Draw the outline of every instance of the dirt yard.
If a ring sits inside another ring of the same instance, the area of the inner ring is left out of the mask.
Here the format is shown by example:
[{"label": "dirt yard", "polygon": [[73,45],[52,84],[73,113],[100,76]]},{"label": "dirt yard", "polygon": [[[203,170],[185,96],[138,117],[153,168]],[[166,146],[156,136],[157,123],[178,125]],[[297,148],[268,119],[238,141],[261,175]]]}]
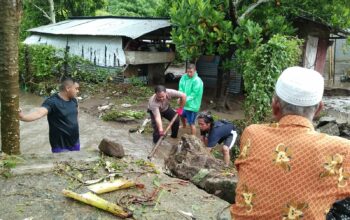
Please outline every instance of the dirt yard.
[{"label": "dirt yard", "polygon": [[[47,146],[36,146],[36,143],[42,143],[40,139],[49,139],[44,133],[37,137],[35,133],[46,129],[47,122],[43,121],[39,123],[26,124],[28,132],[21,130],[23,141],[30,139],[31,141],[25,143],[22,150],[23,155],[15,162],[11,160],[7,161],[3,158],[0,165],[0,183],[1,187],[0,200],[0,220],[29,219],[116,219],[112,214],[64,197],[61,191],[66,188],[78,193],[83,193],[88,191],[83,182],[108,176],[109,172],[106,169],[106,161],[112,162],[117,174],[116,178],[125,178],[144,185],[144,188],[138,188],[126,189],[101,195],[102,198],[119,205],[133,213],[133,219],[230,219],[228,208],[229,204],[215,196],[209,194],[186,181],[168,176],[163,166],[163,159],[167,156],[172,145],[177,144],[177,140],[166,138],[161,149],[156,155],[156,160],[151,163],[147,162],[145,157],[150,148],[151,130],[149,126],[142,135],[127,134],[129,129],[138,127],[147,116],[146,112],[148,99],[153,93],[152,88],[146,87],[135,87],[131,85],[108,85],[101,87],[82,85],[79,103],[82,113],[79,123],[91,128],[81,130],[81,138],[87,138],[94,139],[95,131],[101,134],[105,128],[107,136],[113,133],[116,140],[126,141],[125,146],[128,156],[120,160],[99,155],[96,144],[100,141],[100,136],[93,142],[96,146],[90,146],[83,148],[80,152],[56,154],[51,154],[46,150],[41,153],[35,153],[42,148],[47,148]],[[233,100],[234,110],[224,113],[219,113],[213,110],[213,98],[208,96],[203,99],[202,110],[210,110],[221,118],[225,118],[230,120],[243,118],[243,112],[240,108],[241,100],[237,99]],[[143,112],[143,117],[138,119],[126,119],[122,117],[108,122],[102,120],[103,115],[113,112]],[[189,131],[181,128],[179,136]],[[150,146],[140,148],[142,142]],[[176,107],[176,100],[171,104]],[[100,109],[106,105],[108,109]],[[36,126],[44,126],[41,130]]]}]

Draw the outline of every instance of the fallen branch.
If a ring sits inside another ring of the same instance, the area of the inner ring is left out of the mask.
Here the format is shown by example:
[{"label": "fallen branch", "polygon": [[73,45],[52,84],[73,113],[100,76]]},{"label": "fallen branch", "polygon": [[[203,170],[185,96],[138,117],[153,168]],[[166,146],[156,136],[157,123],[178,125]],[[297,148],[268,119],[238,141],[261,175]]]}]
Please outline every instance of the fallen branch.
[{"label": "fallen branch", "polygon": [[261,4],[271,1],[273,0],[258,0],[258,1],[250,5],[245,11],[238,19],[238,21],[240,21],[244,19],[245,19],[246,16],[252,12],[250,11],[252,11]]},{"label": "fallen branch", "polygon": [[127,218],[132,216],[132,213],[124,210],[123,208],[113,203],[111,203],[105,200],[90,192],[82,194],[79,194],[69,190],[64,190],[61,192],[67,197],[72,198],[79,201],[87,204],[101,209],[109,212],[119,217],[123,218]]},{"label": "fallen branch", "polygon": [[63,171],[64,174],[79,182],[83,184],[85,184],[85,182],[79,178],[71,174],[62,168],[58,168],[58,171]]},{"label": "fallen branch", "polygon": [[118,179],[112,182],[107,182],[99,183],[92,185],[88,186],[87,188],[91,191],[97,194],[100,194],[117,190],[122,189],[133,187],[137,186],[138,185],[134,182],[129,180],[120,179]]},{"label": "fallen branch", "polygon": [[[146,205],[150,206],[155,205],[154,201],[158,195],[159,192],[161,188],[160,187],[156,187],[149,195],[140,196],[132,195],[126,195],[121,198],[118,203],[120,204],[124,204],[128,206],[130,203],[135,204],[139,204]],[[123,201],[126,200],[127,200],[127,202]]]}]

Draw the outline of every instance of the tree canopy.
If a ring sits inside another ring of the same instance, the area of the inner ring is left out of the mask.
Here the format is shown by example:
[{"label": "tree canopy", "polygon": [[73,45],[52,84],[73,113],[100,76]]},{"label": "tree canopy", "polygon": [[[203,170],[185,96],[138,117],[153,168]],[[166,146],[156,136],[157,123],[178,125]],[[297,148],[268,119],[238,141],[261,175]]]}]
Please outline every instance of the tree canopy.
[{"label": "tree canopy", "polygon": [[[310,0],[247,0],[233,0],[232,2],[227,0],[176,0],[171,3],[167,0],[163,0],[163,8],[171,5],[170,16],[175,28],[173,32],[173,38],[175,43],[180,50],[180,54],[185,58],[198,56],[198,54],[212,53],[221,54],[225,52],[225,48],[234,46],[244,34],[238,33],[232,36],[232,32],[241,26],[248,24],[247,30],[249,35],[258,30],[243,20],[249,20],[258,25],[264,38],[262,39],[266,42],[275,34],[280,34],[293,35],[295,31],[291,24],[291,20],[298,16],[306,17],[313,20],[327,24],[340,29],[346,29],[350,27],[350,1],[344,0],[322,0],[318,1]],[[216,52],[214,48],[217,48]]]},{"label": "tree canopy", "polygon": [[[187,60],[195,60],[201,55],[221,55],[221,61],[219,69],[217,98],[219,106],[223,103],[222,97],[225,93],[225,89],[229,83],[230,68],[243,75],[245,88],[247,93],[246,108],[247,118],[257,121],[262,120],[267,114],[273,90],[271,86],[280,72],[288,65],[296,65],[300,57],[300,41],[289,36],[296,36],[296,28],[291,24],[295,18],[302,17],[331,26],[335,29],[344,29],[350,27],[350,1],[344,0],[322,0],[318,1],[310,0],[176,0],[171,2],[163,0],[164,8],[171,5],[170,15],[173,26],[172,38],[181,57]],[[265,62],[267,57],[274,58],[273,62]],[[261,83],[267,79],[269,83]],[[272,55],[269,50],[275,51]],[[276,65],[280,62],[284,65]],[[261,74],[257,75],[258,70]]]},{"label": "tree canopy", "polygon": [[[103,8],[107,2],[104,0],[53,0],[54,12],[56,16],[57,21],[61,21],[66,19],[72,16],[94,16],[96,11],[97,10]],[[25,31],[34,27],[49,24],[51,21],[44,14],[49,14],[50,8],[50,0],[23,0],[23,18],[21,23],[21,27],[20,39],[22,40],[29,34]]]},{"label": "tree canopy", "polygon": [[[266,78],[272,79],[265,85],[271,87],[278,71],[282,69],[284,65],[272,65],[271,63],[283,62],[292,65],[299,59],[300,53],[297,48],[301,43],[298,39],[292,38],[297,34],[292,22],[295,18],[302,17],[329,25],[336,29],[348,29],[350,25],[350,1],[346,0],[214,0],[98,0],[49,0],[45,1],[35,0],[24,0],[24,16],[21,26],[22,30],[21,35],[23,40],[25,34],[24,30],[41,25],[47,24],[51,21],[43,15],[43,11],[49,11],[50,7],[49,1],[54,1],[57,21],[63,20],[70,16],[114,15],[119,16],[170,16],[173,27],[172,34],[173,41],[176,45],[177,51],[183,60],[195,60],[201,55],[221,55],[218,81],[222,84],[218,86],[217,98],[225,94],[225,88],[229,83],[229,70],[234,68],[236,72],[243,74],[246,89],[248,93],[254,91],[249,88],[259,88],[254,85],[259,79],[254,78],[254,71],[262,71],[265,75],[260,75],[261,79]],[[251,105],[255,104],[254,99],[261,98],[265,101],[259,105],[266,105],[262,108],[267,110],[266,106],[272,90],[262,86],[260,90],[254,90],[255,95],[262,93],[261,97],[251,96]],[[280,51],[282,56],[273,56],[275,61],[259,66],[259,60],[268,56],[270,48],[278,55]],[[247,112],[255,112],[256,106]],[[286,50],[288,54],[283,54],[280,50]],[[284,57],[289,60],[280,60],[280,57]],[[288,45],[289,49],[284,48],[283,44]],[[224,100],[217,99],[219,103]]]},{"label": "tree canopy", "polygon": [[144,17],[152,16],[156,16],[158,15],[156,11],[157,7],[157,6],[162,0],[132,0],[134,1],[126,0],[108,0],[106,6],[103,10],[99,11],[99,14],[106,15],[123,16]]}]

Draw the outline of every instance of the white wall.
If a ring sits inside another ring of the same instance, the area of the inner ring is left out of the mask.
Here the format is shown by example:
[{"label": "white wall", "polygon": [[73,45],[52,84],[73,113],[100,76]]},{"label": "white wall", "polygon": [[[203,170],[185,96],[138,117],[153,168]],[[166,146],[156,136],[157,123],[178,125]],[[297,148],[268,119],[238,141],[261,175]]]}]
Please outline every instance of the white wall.
[{"label": "white wall", "polygon": [[117,36],[116,37],[94,36],[70,36],[48,35],[32,35],[23,42],[26,44],[42,44],[51,45],[57,48],[65,49],[68,42],[70,49],[70,53],[84,58],[99,66],[110,66],[114,67],[118,66],[122,66],[126,64],[124,51],[122,49],[122,38]]}]

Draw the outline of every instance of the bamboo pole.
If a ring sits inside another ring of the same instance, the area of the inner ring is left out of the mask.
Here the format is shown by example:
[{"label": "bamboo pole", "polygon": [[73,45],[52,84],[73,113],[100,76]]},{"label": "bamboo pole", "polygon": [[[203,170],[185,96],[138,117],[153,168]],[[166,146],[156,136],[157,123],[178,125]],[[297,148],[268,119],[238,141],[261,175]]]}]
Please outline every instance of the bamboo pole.
[{"label": "bamboo pole", "polygon": [[126,211],[121,207],[113,203],[107,201],[90,192],[85,193],[83,194],[79,194],[69,190],[64,189],[62,192],[65,196],[79,201],[84,203],[101,209],[109,212],[121,218],[127,218],[132,216],[132,213]]}]

